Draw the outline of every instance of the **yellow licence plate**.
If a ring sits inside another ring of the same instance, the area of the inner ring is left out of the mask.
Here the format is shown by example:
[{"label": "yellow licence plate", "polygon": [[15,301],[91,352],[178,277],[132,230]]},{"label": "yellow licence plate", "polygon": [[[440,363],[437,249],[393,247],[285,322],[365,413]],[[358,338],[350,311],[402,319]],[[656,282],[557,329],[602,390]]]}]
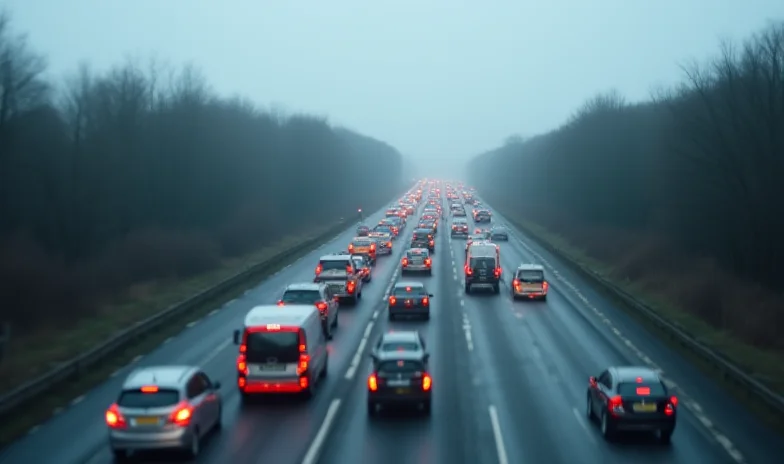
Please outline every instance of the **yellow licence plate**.
[{"label": "yellow licence plate", "polygon": [[138,425],[158,425],[160,420],[156,417],[139,417],[135,419],[135,423]]},{"label": "yellow licence plate", "polygon": [[396,391],[397,394],[405,394],[409,393],[409,389],[405,388],[397,388]]},{"label": "yellow licence plate", "polygon": [[633,410],[636,412],[643,412],[647,413],[654,412],[658,409],[655,403],[635,403],[633,406]]},{"label": "yellow licence plate", "polygon": [[353,250],[355,250],[355,253],[365,253],[369,252],[370,249],[367,247],[357,247]]}]

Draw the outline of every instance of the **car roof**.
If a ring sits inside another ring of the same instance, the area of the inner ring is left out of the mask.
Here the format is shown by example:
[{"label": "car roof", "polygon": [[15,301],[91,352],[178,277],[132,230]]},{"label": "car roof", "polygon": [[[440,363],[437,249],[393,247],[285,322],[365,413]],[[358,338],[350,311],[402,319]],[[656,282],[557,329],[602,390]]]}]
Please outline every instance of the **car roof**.
[{"label": "car roof", "polygon": [[529,263],[523,263],[525,264],[520,264],[517,268],[517,270],[544,270],[544,268],[541,264]]},{"label": "car roof", "polygon": [[641,378],[646,382],[660,381],[660,377],[656,371],[650,368],[643,366],[615,366],[610,368],[614,378],[618,382],[635,382],[637,378]]},{"label": "car roof", "polygon": [[392,332],[387,332],[382,335],[381,340],[385,342],[406,342],[413,341],[418,343],[420,339],[419,338],[419,333],[416,331],[396,331]]},{"label": "car roof", "polygon": [[349,253],[344,253],[346,254],[333,254],[321,256],[320,261],[344,261],[349,260],[351,259]]},{"label": "car roof", "polygon": [[323,283],[301,282],[303,283],[295,283],[289,284],[286,288],[286,290],[291,290],[295,291],[302,290],[318,290],[327,285]]},{"label": "car roof", "polygon": [[246,315],[244,322],[245,327],[255,327],[270,324],[277,324],[291,326],[302,326],[305,322],[313,313],[318,311],[314,305],[306,305],[289,305],[285,306],[269,305],[262,305],[252,308]]},{"label": "car roof", "polygon": [[396,361],[400,360],[405,361],[424,361],[424,351],[385,351],[378,353],[377,357],[379,361]]},{"label": "car roof", "polygon": [[138,389],[147,385],[153,385],[162,388],[181,388],[190,379],[191,375],[200,369],[198,367],[186,365],[168,365],[166,366],[149,366],[136,369],[131,372],[126,379],[123,385],[123,390]]},{"label": "car roof", "polygon": [[404,288],[408,287],[417,288],[424,288],[424,284],[422,282],[410,281],[400,281],[395,284],[394,288]]}]

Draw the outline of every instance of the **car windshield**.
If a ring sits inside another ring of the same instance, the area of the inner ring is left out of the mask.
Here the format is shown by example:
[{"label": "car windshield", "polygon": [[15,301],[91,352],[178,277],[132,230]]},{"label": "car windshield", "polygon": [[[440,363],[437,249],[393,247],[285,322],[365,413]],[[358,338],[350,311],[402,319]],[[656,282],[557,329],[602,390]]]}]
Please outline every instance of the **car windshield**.
[{"label": "car windshield", "polygon": [[394,342],[383,342],[381,347],[381,351],[385,352],[398,351],[415,351],[419,350],[419,345],[415,342],[406,342],[396,341]]},{"label": "car windshield", "polygon": [[315,290],[286,290],[281,299],[284,303],[291,304],[314,304],[322,299],[319,291]]},{"label": "car windshield", "polygon": [[540,270],[522,270],[518,272],[517,279],[526,282],[534,283],[539,282],[544,282],[544,272]]},{"label": "car windshield", "polygon": [[178,403],[180,394],[176,389],[160,389],[156,392],[152,393],[146,393],[141,391],[141,389],[134,389],[132,390],[126,390],[122,392],[117,402],[118,406],[125,408],[138,408],[142,409],[151,408],[158,408],[172,406]]},{"label": "car windshield", "polygon": [[651,396],[658,397],[665,396],[666,392],[663,386],[660,382],[640,383],[634,383],[628,382],[618,384],[618,392],[621,397],[634,396]]}]

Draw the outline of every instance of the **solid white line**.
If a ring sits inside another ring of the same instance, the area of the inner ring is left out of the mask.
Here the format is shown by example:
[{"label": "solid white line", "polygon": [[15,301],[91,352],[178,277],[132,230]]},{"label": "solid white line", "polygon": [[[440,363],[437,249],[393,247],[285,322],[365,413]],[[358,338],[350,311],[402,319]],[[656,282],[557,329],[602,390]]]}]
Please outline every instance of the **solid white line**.
[{"label": "solid white line", "polygon": [[131,360],[130,364],[132,364],[136,363],[142,359],[142,355],[137,355],[136,357]]},{"label": "solid white line", "polygon": [[72,406],[76,405],[81,402],[85,399],[85,398],[84,394],[73,399],[70,404]]},{"label": "solid white line", "polygon": [[341,399],[333,399],[326,414],[325,418],[307,452],[301,464],[316,464],[321,450],[337,413],[341,403]]},{"label": "solid white line", "polygon": [[577,408],[573,408],[572,411],[577,421],[584,430],[588,435],[590,440],[595,443],[594,437],[593,436],[585,421],[584,421],[582,416],[580,412]]},{"label": "solid white line", "polygon": [[174,337],[170,337],[166,339],[162,344],[167,344],[173,341],[174,339]]},{"label": "solid white line", "polygon": [[374,325],[374,323],[372,320],[368,325],[365,330],[364,337],[365,338],[369,337]]},{"label": "solid white line", "polygon": [[219,353],[225,349],[233,342],[232,339],[227,339],[219,345],[203,359],[202,365],[206,365],[215,358]]},{"label": "solid white line", "polygon": [[499,464],[508,464],[508,460],[504,444],[497,412],[495,406],[491,405],[489,407],[489,413],[495,441]]},{"label": "solid white line", "polygon": [[35,425],[35,426],[30,429],[29,428],[28,435],[36,434],[35,433],[39,431],[41,426],[39,425]]},{"label": "solid white line", "polygon": [[207,318],[208,317],[215,315],[219,310],[217,309],[215,309],[211,311],[207,314]]},{"label": "solid white line", "polygon": [[190,328],[196,325],[199,321],[197,320],[189,322],[186,326],[188,328]]},{"label": "solid white line", "polygon": [[379,314],[379,310],[375,310],[372,316],[372,320],[378,319],[377,318]]},{"label": "solid white line", "polygon": [[464,300],[460,300],[460,305],[463,306],[465,305],[465,301]]}]

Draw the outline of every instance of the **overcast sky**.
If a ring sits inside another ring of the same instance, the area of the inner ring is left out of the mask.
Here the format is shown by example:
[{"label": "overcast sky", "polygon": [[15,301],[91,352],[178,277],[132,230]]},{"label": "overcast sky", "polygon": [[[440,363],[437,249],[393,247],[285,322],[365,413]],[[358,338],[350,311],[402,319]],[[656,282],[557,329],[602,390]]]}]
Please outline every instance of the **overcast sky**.
[{"label": "overcast sky", "polygon": [[597,92],[615,87],[631,100],[646,99],[653,86],[675,82],[680,77],[678,62],[715,53],[720,38],[741,39],[765,26],[768,20],[784,19],[784,0],[488,0],[480,1],[450,0],[298,0],[0,0],[11,12],[15,29],[29,33],[31,44],[49,57],[52,72],[58,76],[73,70],[81,59],[105,69],[129,54],[142,57],[156,55],[176,63],[196,62],[217,91],[223,94],[243,94],[263,105],[277,104],[291,111],[305,111],[329,116],[332,121],[389,142],[405,154],[429,159],[460,159],[494,147],[511,134],[535,135],[560,125],[580,103]]}]

